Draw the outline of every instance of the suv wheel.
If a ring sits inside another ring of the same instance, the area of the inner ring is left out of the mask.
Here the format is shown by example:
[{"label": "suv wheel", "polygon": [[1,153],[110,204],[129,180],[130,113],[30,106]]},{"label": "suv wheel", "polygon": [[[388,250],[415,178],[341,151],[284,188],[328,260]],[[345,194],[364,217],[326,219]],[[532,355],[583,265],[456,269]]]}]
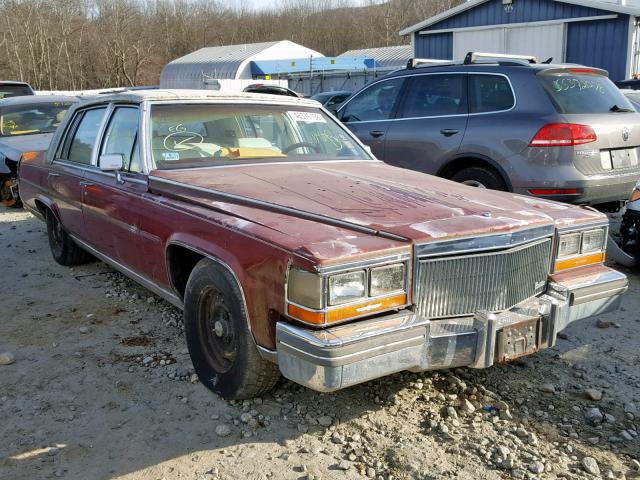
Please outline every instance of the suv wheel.
[{"label": "suv wheel", "polygon": [[451,180],[467,185],[476,187],[502,191],[507,191],[507,185],[498,172],[489,168],[483,167],[468,167],[456,172],[451,178]]}]

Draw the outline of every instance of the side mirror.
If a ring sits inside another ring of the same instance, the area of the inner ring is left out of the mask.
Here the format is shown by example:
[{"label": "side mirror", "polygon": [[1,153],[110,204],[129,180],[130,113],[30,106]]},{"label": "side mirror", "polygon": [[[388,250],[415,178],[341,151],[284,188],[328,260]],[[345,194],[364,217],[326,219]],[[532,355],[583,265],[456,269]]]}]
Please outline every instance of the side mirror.
[{"label": "side mirror", "polygon": [[105,172],[112,171],[117,171],[122,169],[123,165],[123,154],[106,154],[99,157],[99,166],[100,170]]}]

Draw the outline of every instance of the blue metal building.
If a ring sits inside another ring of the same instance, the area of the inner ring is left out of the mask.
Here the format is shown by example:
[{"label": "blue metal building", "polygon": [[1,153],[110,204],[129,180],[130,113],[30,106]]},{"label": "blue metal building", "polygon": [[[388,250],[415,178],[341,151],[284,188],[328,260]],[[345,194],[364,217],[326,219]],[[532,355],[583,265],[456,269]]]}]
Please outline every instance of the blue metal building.
[{"label": "blue metal building", "polygon": [[618,3],[605,0],[471,0],[399,32],[403,37],[410,34],[415,57],[424,58],[460,60],[469,51],[536,55],[542,60],[552,57],[555,63],[577,63],[607,69],[612,80],[621,80],[640,72],[638,61],[638,18],[640,14],[640,3],[632,5],[633,0],[622,0]]}]

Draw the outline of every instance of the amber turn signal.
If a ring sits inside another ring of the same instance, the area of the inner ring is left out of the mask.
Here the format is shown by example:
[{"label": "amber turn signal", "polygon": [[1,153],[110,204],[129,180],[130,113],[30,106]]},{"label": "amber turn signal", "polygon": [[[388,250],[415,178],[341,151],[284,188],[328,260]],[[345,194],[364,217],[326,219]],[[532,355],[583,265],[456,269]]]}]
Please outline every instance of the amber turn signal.
[{"label": "amber turn signal", "polygon": [[603,263],[606,256],[604,252],[600,252],[593,254],[580,256],[556,261],[555,266],[555,272],[595,264]]},{"label": "amber turn signal", "polygon": [[313,311],[291,304],[287,304],[287,311],[288,315],[301,321],[306,323],[320,326],[335,323],[352,318],[356,318],[398,307],[402,307],[406,305],[407,301],[407,295],[404,293],[388,297],[375,299],[369,299],[364,302],[332,308],[325,312],[319,311]]},{"label": "amber turn signal", "polygon": [[22,160],[28,161],[32,160],[38,156],[39,152],[35,151],[29,151],[28,152],[24,152],[21,156]]}]

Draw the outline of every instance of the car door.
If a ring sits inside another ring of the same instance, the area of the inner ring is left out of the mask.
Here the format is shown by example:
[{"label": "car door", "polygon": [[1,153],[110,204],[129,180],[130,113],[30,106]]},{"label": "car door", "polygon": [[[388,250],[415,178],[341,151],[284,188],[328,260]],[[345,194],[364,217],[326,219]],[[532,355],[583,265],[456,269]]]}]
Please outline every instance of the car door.
[{"label": "car door", "polygon": [[396,118],[390,125],[386,135],[384,161],[393,165],[433,174],[437,173],[441,166],[457,153],[464,135],[468,119],[467,94],[467,75],[463,73],[447,73],[417,74],[408,78]]},{"label": "car door", "polygon": [[[99,147],[97,158],[97,166],[86,171],[83,200],[84,220],[89,243],[101,253],[133,270],[138,267],[141,253],[137,247],[140,243],[136,240],[139,235],[139,211],[141,207],[142,197],[147,191],[147,177],[140,159],[138,142],[139,110],[137,106],[122,105],[114,107],[110,114]],[[105,155],[122,155],[122,168],[118,171],[101,171],[100,163]]]},{"label": "car door", "polygon": [[48,187],[55,201],[61,222],[66,231],[85,241],[86,233],[84,226],[82,207],[83,188],[85,172],[91,167],[95,142],[102,124],[107,109],[106,105],[78,111],[67,129],[65,137],[60,143],[60,148],[56,152],[48,173]]},{"label": "car door", "polygon": [[378,158],[384,160],[385,148],[385,136],[396,111],[404,81],[403,76],[379,81],[364,89],[348,100],[338,112],[338,118],[364,143],[370,146],[374,155]]}]

